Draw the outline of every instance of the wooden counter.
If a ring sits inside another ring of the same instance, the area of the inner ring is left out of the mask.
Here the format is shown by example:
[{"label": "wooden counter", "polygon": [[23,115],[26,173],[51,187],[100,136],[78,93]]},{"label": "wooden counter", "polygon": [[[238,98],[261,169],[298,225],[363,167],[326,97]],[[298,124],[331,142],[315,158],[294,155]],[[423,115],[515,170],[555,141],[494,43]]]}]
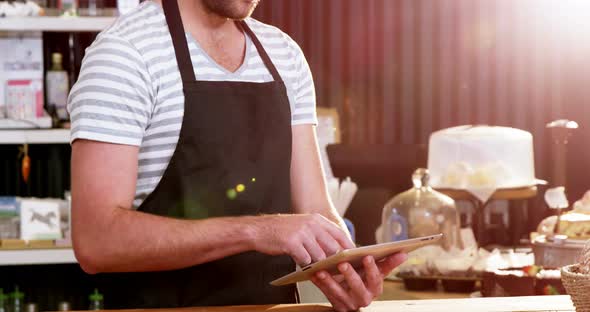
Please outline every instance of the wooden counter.
[{"label": "wooden counter", "polygon": [[438,290],[432,291],[410,291],[406,290],[401,280],[398,281],[386,280],[383,285],[383,293],[377,300],[383,301],[396,300],[410,300],[433,299],[452,299],[469,298],[470,294],[468,293],[458,293],[444,292],[440,284]]},{"label": "wooden counter", "polygon": [[[389,312],[393,311],[416,312],[449,311],[447,312],[472,312],[485,311],[492,312],[515,311],[575,311],[569,296],[540,296],[538,297],[521,297],[487,298],[454,299],[430,300],[388,301],[376,301],[370,306],[361,310],[365,312]],[[146,310],[133,310],[133,312],[219,312],[223,311],[232,312],[260,312],[264,311],[283,312],[310,312],[332,311],[329,305],[323,304],[317,304],[305,305],[279,305],[257,306],[213,307],[174,309]]]}]

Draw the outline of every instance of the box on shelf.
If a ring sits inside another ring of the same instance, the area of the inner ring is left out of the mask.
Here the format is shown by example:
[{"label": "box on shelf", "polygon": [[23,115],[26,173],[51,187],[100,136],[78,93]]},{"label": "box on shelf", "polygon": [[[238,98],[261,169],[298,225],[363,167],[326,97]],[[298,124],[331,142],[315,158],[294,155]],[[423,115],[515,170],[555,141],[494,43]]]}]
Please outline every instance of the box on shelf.
[{"label": "box on shelf", "polygon": [[[7,245],[14,245],[16,240],[21,240],[25,243],[18,242],[23,248],[28,247],[30,248],[44,246],[71,246],[69,214],[70,216],[70,200],[69,193],[66,193],[66,200],[49,198],[43,199],[36,198],[4,197],[0,196],[0,237],[2,248],[6,248],[5,240],[9,240]],[[42,240],[45,242],[34,242],[37,240]]]},{"label": "box on shelf", "polygon": [[19,204],[16,197],[0,197],[0,238],[15,239],[20,238],[19,227]]},{"label": "box on shelf", "polygon": [[62,233],[60,225],[60,208],[58,203],[54,201],[49,201],[34,199],[22,199],[20,204],[21,216],[21,238],[25,240],[53,240],[62,238]]},{"label": "box on shelf", "polygon": [[43,48],[41,34],[37,32],[23,32],[15,33],[7,32],[0,35],[0,78],[0,118],[6,118],[18,120],[23,119],[33,119],[45,116],[43,108]]}]

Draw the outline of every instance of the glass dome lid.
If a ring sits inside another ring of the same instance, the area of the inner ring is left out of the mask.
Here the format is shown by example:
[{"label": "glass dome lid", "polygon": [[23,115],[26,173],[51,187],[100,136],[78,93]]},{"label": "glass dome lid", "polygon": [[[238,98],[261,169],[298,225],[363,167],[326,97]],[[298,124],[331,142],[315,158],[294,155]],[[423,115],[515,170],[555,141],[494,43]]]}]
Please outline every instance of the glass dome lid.
[{"label": "glass dome lid", "polygon": [[460,223],[459,222],[459,215],[456,208],[454,200],[443,194],[434,190],[429,183],[430,176],[427,169],[420,168],[416,170],[412,176],[413,188],[399,194],[386,203],[383,210],[382,217],[383,235],[382,240],[385,242],[397,241],[412,238],[443,233],[444,237],[441,241],[441,245],[447,250],[454,246],[458,247]]}]

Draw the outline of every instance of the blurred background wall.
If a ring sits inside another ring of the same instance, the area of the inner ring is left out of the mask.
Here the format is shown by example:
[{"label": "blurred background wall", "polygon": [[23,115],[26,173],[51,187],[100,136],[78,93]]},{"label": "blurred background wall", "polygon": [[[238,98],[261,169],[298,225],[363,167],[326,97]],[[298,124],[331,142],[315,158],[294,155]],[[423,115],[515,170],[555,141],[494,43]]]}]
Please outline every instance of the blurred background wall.
[{"label": "blurred background wall", "polygon": [[551,139],[544,125],[553,119],[568,118],[577,121],[581,128],[572,139],[567,173],[570,199],[578,199],[590,186],[590,149],[587,145],[590,139],[590,89],[587,85],[590,81],[590,20],[586,16],[590,10],[590,1],[584,0],[362,0],[300,0],[296,1],[263,0],[255,13],[256,18],[279,27],[291,35],[302,47],[314,74],[318,98],[318,105],[337,108],[343,121],[343,142],[350,144],[426,144],[431,131],[462,124],[486,124],[516,127],[532,132],[535,137],[537,176],[551,181]]}]

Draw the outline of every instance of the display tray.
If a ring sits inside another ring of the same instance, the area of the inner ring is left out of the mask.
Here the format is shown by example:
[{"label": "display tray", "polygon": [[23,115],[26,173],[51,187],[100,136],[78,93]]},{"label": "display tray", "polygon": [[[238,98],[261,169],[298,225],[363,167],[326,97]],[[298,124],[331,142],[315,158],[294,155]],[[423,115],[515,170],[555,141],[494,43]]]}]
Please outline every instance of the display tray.
[{"label": "display tray", "polygon": [[560,294],[567,294],[561,281],[560,277],[547,275],[543,276],[536,275],[516,275],[509,272],[516,272],[521,271],[525,268],[508,268],[488,272],[484,272],[482,283],[482,293],[484,297],[513,296],[553,295]]},{"label": "display tray", "polygon": [[572,264],[577,262],[586,245],[586,240],[568,239],[561,242],[553,242],[547,241],[545,236],[542,235],[535,238],[532,245],[536,264],[544,267],[553,268],[557,268]]},{"label": "display tray", "polygon": [[460,187],[447,185],[437,184],[434,181],[431,186],[436,189],[460,190],[475,189],[484,189],[493,188],[499,190],[499,191],[504,190],[508,190],[525,189],[537,186],[538,185],[546,185],[548,181],[537,179],[525,183],[511,184],[504,184],[496,186],[493,185],[489,186],[470,186]]}]

